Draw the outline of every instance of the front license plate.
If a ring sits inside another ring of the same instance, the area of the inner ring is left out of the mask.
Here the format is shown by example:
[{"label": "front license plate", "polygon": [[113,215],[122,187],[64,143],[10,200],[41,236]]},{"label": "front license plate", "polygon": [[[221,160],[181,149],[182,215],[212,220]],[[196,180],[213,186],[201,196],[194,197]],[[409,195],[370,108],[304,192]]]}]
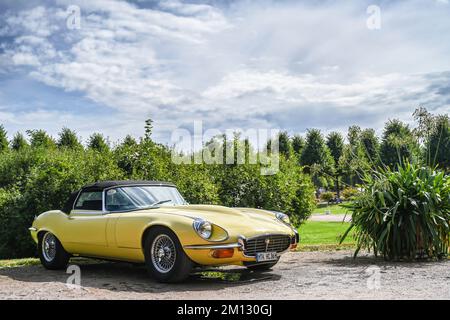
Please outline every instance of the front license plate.
[{"label": "front license plate", "polygon": [[265,252],[261,253],[257,253],[256,256],[256,261],[259,262],[270,261],[277,260],[278,258],[278,254],[275,252]]}]

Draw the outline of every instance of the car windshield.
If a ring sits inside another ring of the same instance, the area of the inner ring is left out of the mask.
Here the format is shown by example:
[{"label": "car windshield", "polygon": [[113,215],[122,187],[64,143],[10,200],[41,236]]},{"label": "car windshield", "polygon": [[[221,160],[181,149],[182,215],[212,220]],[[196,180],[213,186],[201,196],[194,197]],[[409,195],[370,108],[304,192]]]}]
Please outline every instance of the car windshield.
[{"label": "car windshield", "polygon": [[124,187],[119,187],[107,190],[106,193],[105,206],[107,211],[124,211],[137,210],[155,206],[169,206],[186,204],[186,202],[175,187],[165,186],[128,186]]}]

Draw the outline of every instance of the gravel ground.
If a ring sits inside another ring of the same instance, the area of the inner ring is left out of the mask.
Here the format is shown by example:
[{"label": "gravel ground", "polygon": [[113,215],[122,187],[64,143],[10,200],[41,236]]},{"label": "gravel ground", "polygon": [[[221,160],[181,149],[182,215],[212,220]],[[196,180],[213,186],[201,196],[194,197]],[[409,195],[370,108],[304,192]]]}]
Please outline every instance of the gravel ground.
[{"label": "gravel ground", "polygon": [[385,262],[365,253],[353,261],[351,251],[335,251],[333,252],[302,252],[285,254],[272,271],[260,273],[250,272],[244,268],[230,267],[212,270],[211,272],[195,273],[184,284],[158,284],[148,277],[144,267],[121,263],[83,261],[81,265],[81,287],[70,287],[65,284],[69,275],[62,271],[49,271],[40,266],[32,266],[0,269],[0,299],[226,299],[450,299],[450,259],[442,262],[400,263]]}]

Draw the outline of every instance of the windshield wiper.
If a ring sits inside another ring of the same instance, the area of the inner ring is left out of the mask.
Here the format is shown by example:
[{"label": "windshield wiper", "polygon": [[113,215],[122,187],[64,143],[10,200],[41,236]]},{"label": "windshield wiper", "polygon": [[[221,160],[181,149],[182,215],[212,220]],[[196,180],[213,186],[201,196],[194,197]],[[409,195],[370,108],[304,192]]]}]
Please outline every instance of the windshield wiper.
[{"label": "windshield wiper", "polygon": [[169,199],[167,200],[161,200],[146,206],[137,207],[137,208],[133,210],[143,210],[153,208],[157,208],[158,206],[159,205],[165,203],[173,201]]},{"label": "windshield wiper", "polygon": [[151,207],[160,205],[161,204],[173,201],[170,199],[166,199],[168,200],[163,200],[157,201],[157,202],[152,204],[151,206],[150,204]]}]

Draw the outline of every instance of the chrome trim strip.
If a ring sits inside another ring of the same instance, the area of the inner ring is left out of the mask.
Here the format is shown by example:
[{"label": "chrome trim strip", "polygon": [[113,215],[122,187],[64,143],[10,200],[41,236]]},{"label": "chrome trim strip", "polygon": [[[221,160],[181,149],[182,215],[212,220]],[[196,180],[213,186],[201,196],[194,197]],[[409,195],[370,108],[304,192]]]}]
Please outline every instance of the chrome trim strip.
[{"label": "chrome trim strip", "polygon": [[295,229],[293,229],[294,233],[295,243],[296,244],[298,245],[300,242],[300,236],[297,230]]},{"label": "chrome trim strip", "polygon": [[182,248],[187,249],[200,250],[211,249],[221,249],[240,248],[241,246],[241,244],[237,243],[230,243],[232,244],[228,244],[210,245],[187,245]]},{"label": "chrome trim strip", "polygon": [[74,217],[93,216],[100,216],[104,215],[104,212],[100,210],[94,211],[96,210],[87,210],[75,209],[73,210],[72,210],[70,215],[68,216],[72,218]]},{"label": "chrome trim strip", "polygon": [[37,228],[31,227],[27,229],[30,231],[37,231]]},{"label": "chrome trim strip", "polygon": [[258,235],[248,238],[245,239],[247,240],[251,240],[262,237],[273,236],[287,236],[291,237],[293,236],[287,233],[264,233],[259,235]]},{"label": "chrome trim strip", "polygon": [[[74,210],[75,210],[75,206],[79,198],[81,193],[82,193],[82,189],[81,188],[78,192],[77,196],[75,200],[72,205],[72,209],[71,211]],[[70,214],[70,213],[69,211],[69,216]]]}]

